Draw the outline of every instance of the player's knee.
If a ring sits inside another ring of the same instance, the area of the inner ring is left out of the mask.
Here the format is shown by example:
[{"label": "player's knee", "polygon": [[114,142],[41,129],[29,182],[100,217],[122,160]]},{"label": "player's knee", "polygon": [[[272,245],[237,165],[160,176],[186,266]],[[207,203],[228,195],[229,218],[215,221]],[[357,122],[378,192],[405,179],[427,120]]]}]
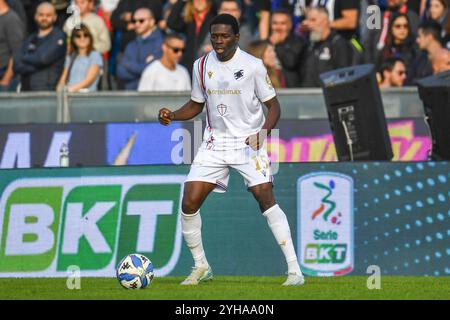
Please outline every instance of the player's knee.
[{"label": "player's knee", "polygon": [[258,186],[259,187],[254,190],[254,195],[257,201],[262,212],[263,212],[269,209],[276,204],[276,202],[272,192],[272,185],[270,184],[265,184]]},{"label": "player's knee", "polygon": [[182,212],[187,215],[193,214],[197,212],[199,210],[199,206],[197,202],[193,199],[188,197],[184,197],[182,203]]}]

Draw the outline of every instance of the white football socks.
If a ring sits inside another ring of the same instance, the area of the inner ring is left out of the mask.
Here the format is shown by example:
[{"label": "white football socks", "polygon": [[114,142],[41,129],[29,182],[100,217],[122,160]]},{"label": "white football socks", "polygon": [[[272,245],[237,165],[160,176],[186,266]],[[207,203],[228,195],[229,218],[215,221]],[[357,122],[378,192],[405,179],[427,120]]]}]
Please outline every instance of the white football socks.
[{"label": "white football socks", "polygon": [[182,231],[185,241],[192,254],[195,264],[195,266],[208,265],[202,243],[201,233],[202,219],[201,221],[200,211],[197,211],[195,214],[189,215],[182,213],[181,217],[181,221]]},{"label": "white football socks", "polygon": [[302,274],[298,263],[297,258],[292,240],[291,234],[289,226],[288,221],[285,214],[277,204],[265,211],[263,214],[266,218],[269,226],[284,255],[288,266],[288,273]]}]

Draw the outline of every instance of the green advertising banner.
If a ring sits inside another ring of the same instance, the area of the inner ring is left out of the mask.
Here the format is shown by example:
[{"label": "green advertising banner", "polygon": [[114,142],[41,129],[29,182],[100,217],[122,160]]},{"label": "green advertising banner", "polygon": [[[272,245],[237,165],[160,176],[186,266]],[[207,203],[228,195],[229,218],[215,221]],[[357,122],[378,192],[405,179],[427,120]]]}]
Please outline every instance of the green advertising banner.
[{"label": "green advertising banner", "polygon": [[[114,276],[117,263],[127,254],[136,252],[148,256],[154,264],[156,276],[188,274],[193,262],[190,253],[183,241],[179,219],[184,181],[189,170],[189,166],[139,166],[135,167],[116,167],[49,169],[0,170],[0,277],[65,277],[70,266],[79,266],[82,276]],[[302,270],[311,276],[364,275],[370,265],[378,265],[384,275],[450,275],[450,162],[404,163],[302,163],[280,164],[274,183],[277,201],[288,217]],[[283,275],[287,269],[282,253],[256,203],[237,172],[232,172],[227,192],[223,194],[212,193],[201,208],[205,252],[216,275]]]}]

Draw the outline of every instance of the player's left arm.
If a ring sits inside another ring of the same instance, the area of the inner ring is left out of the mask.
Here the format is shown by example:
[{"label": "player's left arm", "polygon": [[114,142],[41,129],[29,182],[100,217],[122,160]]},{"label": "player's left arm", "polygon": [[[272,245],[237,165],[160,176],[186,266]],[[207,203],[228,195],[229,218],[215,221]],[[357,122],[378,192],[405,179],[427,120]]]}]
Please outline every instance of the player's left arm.
[{"label": "player's left arm", "polygon": [[247,138],[246,142],[251,148],[255,150],[259,150],[263,145],[265,140],[270,134],[277,124],[280,118],[281,110],[279,102],[276,96],[269,100],[262,103],[268,108],[266,120],[260,132]]}]

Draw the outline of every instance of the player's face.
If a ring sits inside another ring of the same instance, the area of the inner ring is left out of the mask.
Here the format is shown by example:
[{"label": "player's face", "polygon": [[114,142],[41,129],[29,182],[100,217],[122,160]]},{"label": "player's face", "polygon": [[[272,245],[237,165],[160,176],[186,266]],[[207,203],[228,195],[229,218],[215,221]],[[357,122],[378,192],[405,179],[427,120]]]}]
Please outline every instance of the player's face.
[{"label": "player's face", "polygon": [[238,42],[239,38],[239,34],[235,35],[231,26],[223,24],[216,24],[211,27],[211,43],[216,53],[218,58],[222,61],[226,61],[232,58],[237,47]]}]

